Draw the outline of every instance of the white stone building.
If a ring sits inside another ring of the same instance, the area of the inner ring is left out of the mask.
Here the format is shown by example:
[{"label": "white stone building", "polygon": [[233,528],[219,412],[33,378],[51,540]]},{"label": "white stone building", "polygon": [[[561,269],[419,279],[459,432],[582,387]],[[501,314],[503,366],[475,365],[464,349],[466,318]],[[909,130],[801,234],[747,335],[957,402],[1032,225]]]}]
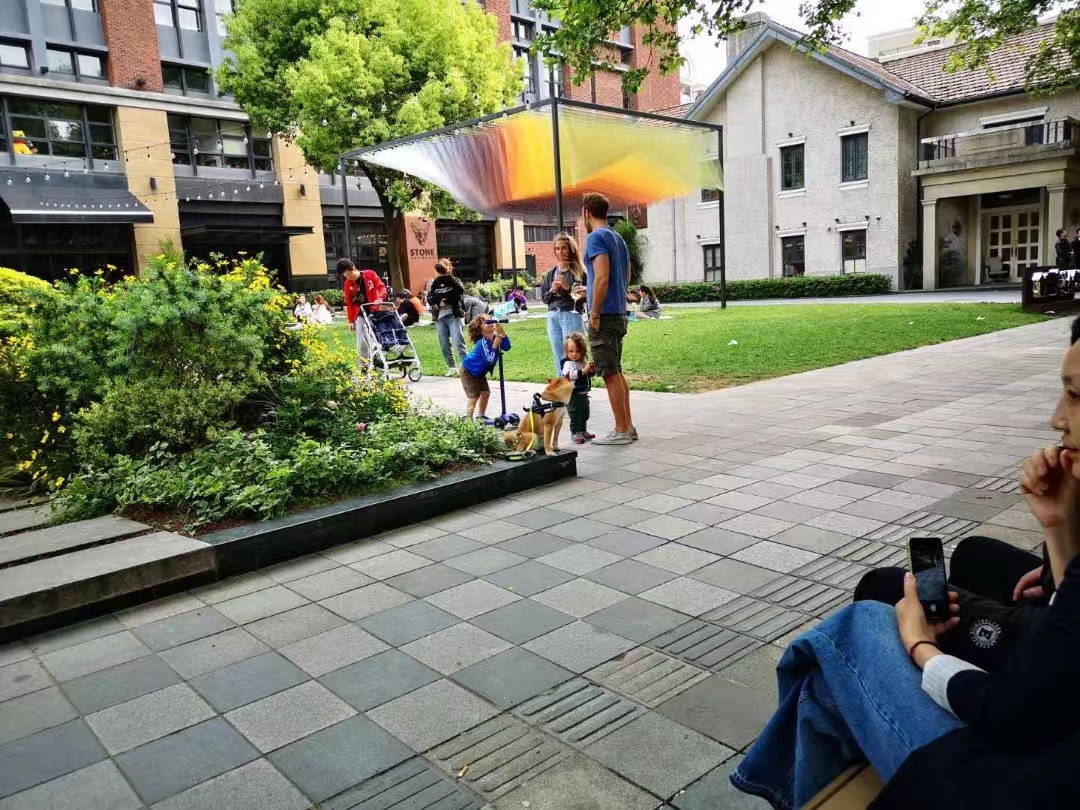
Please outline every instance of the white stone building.
[{"label": "white stone building", "polygon": [[1023,89],[1026,57],[1053,31],[1050,23],[1012,40],[992,56],[988,70],[947,74],[943,69],[951,48],[949,41],[914,45],[916,32],[893,32],[871,42],[872,59],[837,48],[810,54],[797,46],[799,34],[756,13],[745,30],[728,41],[728,66],[685,115],[723,125],[725,190],[649,206],[647,281],[719,280],[720,263],[726,261],[728,279],[867,272],[889,274],[898,289],[920,285],[917,271],[905,278],[905,252],[921,265],[923,288],[1018,281],[1024,269],[1053,263],[1055,229],[1080,227],[1080,164],[1075,146],[1080,138],[1080,94],[1070,91],[1052,97],[1032,96]]}]

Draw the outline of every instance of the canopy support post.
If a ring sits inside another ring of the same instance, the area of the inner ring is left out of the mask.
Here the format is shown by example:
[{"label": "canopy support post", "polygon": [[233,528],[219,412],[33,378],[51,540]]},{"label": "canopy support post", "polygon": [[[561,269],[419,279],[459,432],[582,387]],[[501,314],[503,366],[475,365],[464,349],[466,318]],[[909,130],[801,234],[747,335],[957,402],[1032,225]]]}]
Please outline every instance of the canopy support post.
[{"label": "canopy support post", "polygon": [[346,161],[343,157],[339,165],[342,188],[342,199],[344,219],[345,256],[351,260],[353,259],[352,250],[351,228],[347,181],[346,168]]},{"label": "canopy support post", "polygon": [[[564,229],[564,219],[561,172],[561,153],[559,127],[559,108],[560,102],[557,95],[553,95],[551,99],[551,115],[552,125],[555,192],[555,204],[558,233]],[[551,74],[552,78],[548,85],[554,87],[554,73],[552,69]]]}]

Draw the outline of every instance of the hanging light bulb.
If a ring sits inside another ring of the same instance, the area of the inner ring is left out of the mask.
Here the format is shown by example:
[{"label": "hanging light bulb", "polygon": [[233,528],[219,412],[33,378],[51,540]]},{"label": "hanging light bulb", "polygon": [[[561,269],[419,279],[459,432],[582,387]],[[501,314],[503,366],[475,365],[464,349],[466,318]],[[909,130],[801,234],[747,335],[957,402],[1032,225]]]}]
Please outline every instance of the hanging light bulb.
[{"label": "hanging light bulb", "polygon": [[267,139],[271,139],[273,136],[272,132],[268,130],[266,136]]},{"label": "hanging light bulb", "polygon": [[196,145],[193,149],[193,154],[197,156],[198,155],[200,154],[199,150],[197,146]]},{"label": "hanging light bulb", "polygon": [[201,193],[199,194],[197,194],[197,200],[200,201],[201,201],[202,198]]},{"label": "hanging light bulb", "polygon": [[106,161],[103,165],[103,170],[107,171],[109,170],[109,166],[107,162]]},{"label": "hanging light bulb", "polygon": [[351,116],[350,116],[352,120],[356,120],[358,118],[358,114],[356,110],[354,109],[351,114]]},{"label": "hanging light bulb", "polygon": [[64,174],[64,178],[70,178],[70,174],[69,170],[65,167]]},{"label": "hanging light bulb", "polygon": [[47,181],[51,180],[50,174],[46,171],[46,173],[44,176],[44,180]]},{"label": "hanging light bulb", "polygon": [[225,194],[225,192],[226,191],[222,190],[219,196],[222,198],[224,198]]},{"label": "hanging light bulb", "polygon": [[276,177],[273,182],[274,187],[275,186],[279,186],[280,184],[278,179]]},{"label": "hanging light bulb", "polygon": [[190,195],[186,195],[185,198],[185,202],[190,202]]},{"label": "hanging light bulb", "polygon": [[247,145],[249,143],[249,139],[246,133],[243,139],[243,144]]},{"label": "hanging light bulb", "polygon": [[9,186],[13,184],[12,178],[8,177],[5,184]]},{"label": "hanging light bulb", "polygon": [[381,111],[384,115],[387,111],[387,106],[384,101],[381,105]]},{"label": "hanging light bulb", "polygon": [[232,191],[233,196],[234,195],[236,195],[240,192],[239,191],[235,186]]},{"label": "hanging light bulb", "polygon": [[246,192],[250,192],[251,190],[251,186],[249,185],[247,185],[245,189]]},{"label": "hanging light bulb", "polygon": [[321,122],[321,125],[324,127],[328,126],[329,122],[328,122],[327,118],[324,117]]},{"label": "hanging light bulb", "polygon": [[260,181],[259,186],[260,189],[264,189],[265,187],[265,186],[264,182]]},{"label": "hanging light bulb", "polygon": [[25,183],[29,184],[32,182],[30,177],[28,174],[25,178]]},{"label": "hanging light bulb", "polygon": [[171,151],[170,154],[170,160],[175,161],[176,157],[176,153]]},{"label": "hanging light bulb", "polygon": [[89,171],[88,167],[84,164],[82,171],[83,174],[86,175],[90,172]]}]

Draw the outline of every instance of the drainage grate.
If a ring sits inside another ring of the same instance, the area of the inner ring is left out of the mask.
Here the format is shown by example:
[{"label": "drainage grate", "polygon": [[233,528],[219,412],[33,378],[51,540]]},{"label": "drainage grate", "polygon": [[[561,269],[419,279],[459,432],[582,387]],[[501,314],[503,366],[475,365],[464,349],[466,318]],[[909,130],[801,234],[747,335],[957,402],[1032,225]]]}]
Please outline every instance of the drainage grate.
[{"label": "drainage grate", "polygon": [[865,566],[828,557],[822,557],[794,572],[794,576],[820,582],[848,591],[853,591],[861,578],[869,569]]},{"label": "drainage grate", "polygon": [[990,477],[974,485],[974,488],[979,489],[988,490],[999,493],[1009,494],[1018,492],[1019,488],[1019,482],[1017,478],[1008,478]]},{"label": "drainage grate", "polygon": [[607,691],[581,678],[577,678],[529,700],[514,709],[514,713],[529,723],[538,725],[565,743],[578,748],[583,748],[636,718],[646,711],[641,706]]},{"label": "drainage grate", "polygon": [[819,583],[788,576],[784,576],[763,586],[751,594],[755,598],[762,599],[789,609],[816,615],[847,598],[843,590]]},{"label": "drainage grate", "polygon": [[666,654],[711,671],[716,671],[738,659],[759,645],[754,639],[700,620],[692,620],[659,636],[648,643],[652,647]]},{"label": "drainage grate", "polygon": [[723,605],[702,617],[707,620],[739,633],[751,636],[768,643],[810,620],[810,616],[744,596]]},{"label": "drainage grate", "polygon": [[428,810],[462,810],[480,808],[481,804],[477,797],[465,789],[446,780],[420,758],[413,758],[358,785],[321,804],[321,810],[414,810],[419,807]]},{"label": "drainage grate", "polygon": [[692,686],[710,674],[706,671],[653,650],[637,648],[614,660],[605,663],[588,673],[588,677],[606,687],[629,697],[651,708],[660,704]]}]

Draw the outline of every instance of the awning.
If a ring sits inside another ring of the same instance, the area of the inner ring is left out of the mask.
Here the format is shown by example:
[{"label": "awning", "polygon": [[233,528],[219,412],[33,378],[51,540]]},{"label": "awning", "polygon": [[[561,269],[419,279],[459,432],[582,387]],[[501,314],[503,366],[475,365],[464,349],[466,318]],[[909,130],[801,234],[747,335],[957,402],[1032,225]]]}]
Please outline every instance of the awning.
[{"label": "awning", "polygon": [[94,188],[65,186],[59,183],[52,187],[41,180],[41,175],[34,175],[32,182],[26,183],[24,177],[8,175],[13,184],[7,186],[7,180],[0,181],[0,199],[10,211],[13,222],[19,224],[89,224],[112,223],[148,223],[154,220],[153,213],[128,190],[120,188]]},{"label": "awning", "polygon": [[311,235],[315,232],[312,226],[219,225],[204,225],[181,228],[181,239],[186,240],[215,240],[241,242],[247,239],[257,239],[264,244],[285,244],[293,236]]}]

